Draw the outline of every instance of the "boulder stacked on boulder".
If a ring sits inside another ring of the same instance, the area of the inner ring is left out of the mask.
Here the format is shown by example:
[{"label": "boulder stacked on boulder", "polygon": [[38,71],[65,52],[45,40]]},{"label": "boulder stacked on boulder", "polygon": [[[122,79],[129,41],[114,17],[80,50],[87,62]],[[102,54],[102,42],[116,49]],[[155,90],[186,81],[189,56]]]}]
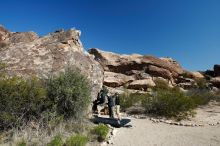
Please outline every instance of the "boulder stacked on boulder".
[{"label": "boulder stacked on boulder", "polygon": [[151,88],[151,87],[155,86],[154,80],[159,77],[164,79],[173,84],[177,81],[178,77],[184,73],[184,71],[180,65],[175,61],[170,58],[158,58],[151,56],[146,56],[137,54],[127,55],[121,55],[110,52],[105,52],[98,49],[89,49],[89,53],[94,55],[96,60],[102,65],[105,71],[104,84],[109,87],[113,87],[128,86],[126,87],[130,89],[141,90],[147,90],[147,88]]},{"label": "boulder stacked on boulder", "polygon": [[104,85],[105,85],[111,88],[115,88],[120,89],[124,87],[128,89],[143,91],[147,91],[150,88],[155,86],[155,80],[159,79],[165,81],[172,87],[177,86],[186,90],[197,87],[202,86],[205,88],[211,88],[214,86],[219,87],[220,77],[219,79],[220,69],[220,65],[215,65],[213,71],[208,72],[211,79],[207,77],[207,72],[191,72],[183,69],[178,62],[170,58],[159,58],[151,56],[141,55],[137,54],[127,55],[122,55],[110,52],[102,51],[95,48],[89,50],[90,54],[94,55],[95,60],[96,60],[101,64],[103,68],[105,73],[104,80]]}]

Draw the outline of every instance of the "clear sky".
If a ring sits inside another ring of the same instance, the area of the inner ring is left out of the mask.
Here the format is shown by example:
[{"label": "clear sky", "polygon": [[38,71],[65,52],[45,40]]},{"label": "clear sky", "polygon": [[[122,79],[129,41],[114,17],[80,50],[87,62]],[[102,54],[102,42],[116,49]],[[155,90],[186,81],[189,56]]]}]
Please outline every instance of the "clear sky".
[{"label": "clear sky", "polygon": [[159,57],[171,57],[178,61],[185,69],[192,70],[202,70],[211,69],[214,64],[220,64],[220,0],[1,0],[0,5],[0,23],[12,31],[35,31],[40,35],[44,35],[48,33],[61,28],[67,29],[74,27],[82,31],[81,42],[82,40],[85,50],[94,47],[109,51],[126,54],[137,53],[151,55]]}]

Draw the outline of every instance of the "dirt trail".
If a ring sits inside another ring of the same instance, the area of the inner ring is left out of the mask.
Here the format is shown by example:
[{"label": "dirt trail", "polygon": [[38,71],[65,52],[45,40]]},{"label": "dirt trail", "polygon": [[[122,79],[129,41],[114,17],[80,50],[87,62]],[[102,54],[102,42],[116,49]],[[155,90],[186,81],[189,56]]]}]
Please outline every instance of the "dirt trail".
[{"label": "dirt trail", "polygon": [[163,123],[151,123],[153,122],[147,119],[132,119],[131,118],[133,127],[131,128],[123,128],[117,129],[117,132],[115,136],[112,140],[113,144],[113,145],[118,146],[219,146],[220,144],[220,125],[215,126],[193,127],[185,127],[165,124]]},{"label": "dirt trail", "polygon": [[208,105],[197,109],[197,116],[188,122],[197,122],[205,124],[204,126],[200,127],[187,127],[174,125],[170,125],[165,123],[154,123],[148,119],[139,119],[131,118],[131,122],[130,124],[134,127],[128,128],[125,127],[116,129],[116,134],[112,137],[112,141],[114,146],[220,146],[220,125],[211,126],[207,123],[213,122],[220,121],[220,105]]}]

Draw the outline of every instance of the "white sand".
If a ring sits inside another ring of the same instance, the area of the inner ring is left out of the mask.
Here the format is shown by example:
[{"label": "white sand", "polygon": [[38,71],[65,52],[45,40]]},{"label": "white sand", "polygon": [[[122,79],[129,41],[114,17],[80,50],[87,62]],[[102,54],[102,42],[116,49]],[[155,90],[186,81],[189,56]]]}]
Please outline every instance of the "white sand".
[{"label": "white sand", "polygon": [[148,119],[136,119],[132,118],[130,124],[134,127],[128,128],[117,128],[117,132],[112,140],[114,146],[220,146],[220,125],[212,126],[208,125],[208,123],[212,122],[216,123],[216,121],[220,121],[220,106],[211,104],[202,108],[198,108],[196,117],[188,122],[197,122],[206,124],[204,127],[186,127],[182,126],[170,125],[163,123],[153,123]]}]

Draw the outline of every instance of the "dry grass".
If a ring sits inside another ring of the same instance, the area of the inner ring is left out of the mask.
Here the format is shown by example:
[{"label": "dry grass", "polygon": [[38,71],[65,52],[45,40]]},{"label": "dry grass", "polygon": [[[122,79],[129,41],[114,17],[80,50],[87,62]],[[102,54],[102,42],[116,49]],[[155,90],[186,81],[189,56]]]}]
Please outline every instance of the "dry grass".
[{"label": "dry grass", "polygon": [[0,145],[17,145],[22,142],[26,143],[28,145],[34,145],[39,146],[46,145],[49,143],[58,135],[62,136],[65,139],[75,134],[80,133],[84,134],[83,133],[87,134],[87,131],[89,131],[91,124],[90,126],[91,123],[84,121],[69,120],[67,121],[63,121],[56,125],[50,124],[47,126],[44,124],[40,122],[36,123],[32,121],[24,125],[19,128],[14,128],[8,131],[3,133],[0,137]]}]

